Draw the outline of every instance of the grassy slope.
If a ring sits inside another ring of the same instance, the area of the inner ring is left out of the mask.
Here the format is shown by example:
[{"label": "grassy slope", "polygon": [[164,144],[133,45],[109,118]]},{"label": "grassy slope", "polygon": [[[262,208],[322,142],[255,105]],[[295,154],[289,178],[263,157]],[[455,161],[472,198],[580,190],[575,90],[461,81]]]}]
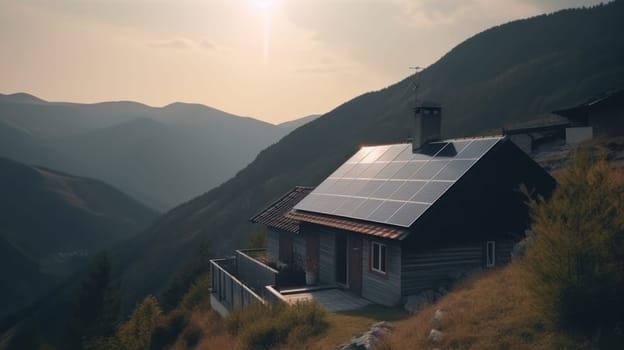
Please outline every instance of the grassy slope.
[{"label": "grassy slope", "polygon": [[[517,264],[512,264],[474,277],[460,284],[450,293],[412,317],[395,323],[396,328],[379,348],[384,350],[416,348],[423,349],[437,347],[443,349],[504,349],[508,350],[521,349],[621,349],[624,344],[624,336],[611,334],[600,337],[567,333],[550,323],[547,316],[542,313],[526,284],[526,272]],[[442,342],[435,344],[429,341],[427,336],[433,327],[445,333]],[[439,309],[446,313],[441,322],[433,321],[433,315]]]},{"label": "grassy slope", "polygon": [[[426,348],[433,346],[427,339],[431,328],[437,328],[445,333],[444,339],[438,346],[445,349],[548,349],[561,348],[566,342],[566,337],[547,324],[537,308],[533,306],[533,297],[526,287],[523,273],[515,264],[474,277],[460,284],[456,289],[414,316],[396,323],[396,329],[387,340],[386,349],[403,349],[407,347]],[[443,310],[446,314],[441,323],[437,324],[431,319],[437,309]]]}]

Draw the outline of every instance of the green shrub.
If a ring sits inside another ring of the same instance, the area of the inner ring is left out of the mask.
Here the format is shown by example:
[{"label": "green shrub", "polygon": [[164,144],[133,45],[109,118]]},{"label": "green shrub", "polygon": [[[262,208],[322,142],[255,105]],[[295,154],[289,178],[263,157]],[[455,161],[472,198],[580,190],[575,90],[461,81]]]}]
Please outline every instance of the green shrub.
[{"label": "green shrub", "polygon": [[226,328],[232,335],[238,335],[244,348],[252,350],[261,349],[269,349],[279,344],[294,344],[301,343],[313,336],[320,334],[327,329],[326,312],[314,303],[300,303],[290,306],[280,303],[269,305],[263,305],[258,303],[249,305],[244,308],[237,309],[230,313],[226,319]]},{"label": "green shrub", "polygon": [[157,349],[163,349],[175,342],[179,335],[189,323],[186,313],[180,309],[176,309],[169,313],[161,325],[155,328],[151,338],[151,345],[150,349],[156,350]]},{"label": "green shrub", "polygon": [[558,186],[549,200],[534,200],[530,202],[533,237],[528,243],[525,265],[530,272],[530,286],[540,299],[544,313],[560,326],[571,328],[591,329],[602,326],[612,326],[621,321],[624,314],[624,210],[624,183],[620,172],[609,167],[604,158],[594,161],[587,151],[579,151],[571,162],[558,176]]},{"label": "green shrub", "polygon": [[210,282],[209,277],[206,273],[198,278],[194,281],[189,289],[184,295],[181,300],[179,307],[185,310],[190,311],[195,307],[208,304],[210,294],[206,291],[210,290]]}]

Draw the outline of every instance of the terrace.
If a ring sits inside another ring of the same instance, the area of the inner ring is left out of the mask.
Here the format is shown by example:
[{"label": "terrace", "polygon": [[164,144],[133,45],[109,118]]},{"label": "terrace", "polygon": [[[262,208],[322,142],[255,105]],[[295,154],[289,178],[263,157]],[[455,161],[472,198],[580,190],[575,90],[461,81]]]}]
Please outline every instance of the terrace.
[{"label": "terrace", "polygon": [[279,270],[270,265],[274,265],[266,260],[266,249],[245,249],[236,251],[236,256],[220,259],[214,259],[210,261],[211,290],[211,306],[223,316],[236,307],[243,307],[253,302],[257,302],[265,304],[271,302],[284,302],[290,304],[303,301],[314,301],[330,311],[341,311],[357,309],[369,304],[369,302],[350,293],[339,289],[337,285],[304,286],[304,278],[302,273],[286,269]]}]

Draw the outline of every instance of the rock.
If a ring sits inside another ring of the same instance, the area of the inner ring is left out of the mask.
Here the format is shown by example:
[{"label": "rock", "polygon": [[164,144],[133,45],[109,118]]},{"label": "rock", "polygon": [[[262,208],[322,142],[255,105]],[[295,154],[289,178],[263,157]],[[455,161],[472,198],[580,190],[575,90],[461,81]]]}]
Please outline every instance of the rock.
[{"label": "rock", "polygon": [[443,340],[444,336],[444,333],[441,331],[434,329],[432,329],[429,334],[428,337],[428,341],[432,342],[433,343],[439,343]]},{"label": "rock", "polygon": [[446,316],[446,312],[440,309],[437,309],[434,314],[432,320],[433,323],[437,326],[439,326],[445,317]]},{"label": "rock", "polygon": [[354,335],[349,342],[341,345],[336,349],[341,350],[368,350],[373,349],[375,345],[378,341],[380,337],[386,334],[390,333],[393,327],[391,323],[386,321],[381,321],[371,326],[370,330],[364,333]]},{"label": "rock", "polygon": [[436,298],[436,293],[432,290],[427,290],[415,295],[408,296],[404,308],[407,311],[411,313],[416,313],[421,310],[427,305],[432,303]]},{"label": "rock", "polygon": [[526,230],[525,233],[525,238],[519,242],[514,245],[511,252],[511,257],[512,261],[516,261],[520,258],[524,256],[526,251],[526,246],[532,239],[532,231],[530,230]]}]

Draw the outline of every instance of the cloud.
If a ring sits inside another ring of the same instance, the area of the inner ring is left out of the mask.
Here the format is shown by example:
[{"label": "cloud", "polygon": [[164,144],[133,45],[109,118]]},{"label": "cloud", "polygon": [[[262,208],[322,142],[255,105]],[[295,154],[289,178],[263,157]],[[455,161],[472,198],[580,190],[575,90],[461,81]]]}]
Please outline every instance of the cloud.
[{"label": "cloud", "polygon": [[199,41],[198,46],[199,47],[206,50],[215,51],[217,50],[217,47],[212,41],[205,39]]},{"label": "cloud", "polygon": [[179,38],[173,39],[149,42],[148,46],[156,48],[174,49],[181,50],[190,49],[193,47],[193,43],[187,39]]}]

